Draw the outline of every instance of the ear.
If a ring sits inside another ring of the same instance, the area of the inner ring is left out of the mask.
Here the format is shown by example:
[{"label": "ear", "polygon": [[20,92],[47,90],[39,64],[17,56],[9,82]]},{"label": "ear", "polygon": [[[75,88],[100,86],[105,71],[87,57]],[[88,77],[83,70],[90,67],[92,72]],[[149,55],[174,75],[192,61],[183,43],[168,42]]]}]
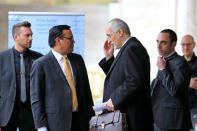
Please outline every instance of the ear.
[{"label": "ear", "polygon": [[15,33],[13,37],[15,41],[16,41],[18,37],[19,36]]},{"label": "ear", "polygon": [[193,42],[194,43],[194,47],[197,45],[195,44],[197,43]]},{"label": "ear", "polygon": [[60,38],[58,37],[55,38],[55,43],[58,44],[60,43]]},{"label": "ear", "polygon": [[178,42],[173,42],[171,46],[172,46],[173,49],[175,49],[175,47],[177,43]]},{"label": "ear", "polygon": [[55,42],[55,46],[58,48],[62,47],[61,46],[61,41],[60,43],[61,39],[58,37],[56,37]]},{"label": "ear", "polygon": [[124,33],[123,29],[119,29],[118,31],[121,37]]}]

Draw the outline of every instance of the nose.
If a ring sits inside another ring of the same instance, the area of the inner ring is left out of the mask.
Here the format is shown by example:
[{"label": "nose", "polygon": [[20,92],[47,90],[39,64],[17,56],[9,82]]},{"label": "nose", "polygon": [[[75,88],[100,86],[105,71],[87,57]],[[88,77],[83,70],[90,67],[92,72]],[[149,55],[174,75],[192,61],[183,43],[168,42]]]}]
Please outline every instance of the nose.
[{"label": "nose", "polygon": [[112,42],[108,37],[108,43],[111,43]]},{"label": "nose", "polygon": [[33,39],[32,35],[30,35],[29,38],[31,41]]},{"label": "nose", "polygon": [[157,46],[157,48],[160,49],[161,47],[161,45],[158,41]]}]

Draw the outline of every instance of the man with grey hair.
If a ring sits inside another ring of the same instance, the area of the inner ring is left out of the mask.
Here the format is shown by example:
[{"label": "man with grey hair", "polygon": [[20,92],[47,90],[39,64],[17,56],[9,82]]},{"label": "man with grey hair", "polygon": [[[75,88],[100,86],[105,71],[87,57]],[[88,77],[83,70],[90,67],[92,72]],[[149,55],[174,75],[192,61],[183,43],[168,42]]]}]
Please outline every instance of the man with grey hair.
[{"label": "man with grey hair", "polygon": [[143,131],[147,130],[149,131],[153,131],[153,123],[151,103],[150,92],[150,65],[148,53],[141,43],[134,37],[130,37],[130,30],[127,24],[123,20],[115,18],[108,22],[106,29],[107,40],[105,42],[104,46],[104,50],[105,58],[101,60],[99,64],[105,73],[106,75],[104,86],[104,91],[103,100],[106,104],[108,111],[120,110],[126,113],[126,115],[129,131]]}]

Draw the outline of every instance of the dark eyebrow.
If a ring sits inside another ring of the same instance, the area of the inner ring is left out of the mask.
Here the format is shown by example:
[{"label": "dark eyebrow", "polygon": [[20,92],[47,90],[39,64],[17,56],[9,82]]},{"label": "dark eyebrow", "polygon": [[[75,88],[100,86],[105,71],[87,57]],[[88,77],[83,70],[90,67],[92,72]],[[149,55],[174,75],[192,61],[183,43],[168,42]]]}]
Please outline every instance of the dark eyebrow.
[{"label": "dark eyebrow", "polygon": [[166,41],[162,40],[163,41],[156,40],[156,42],[164,43],[168,43]]}]

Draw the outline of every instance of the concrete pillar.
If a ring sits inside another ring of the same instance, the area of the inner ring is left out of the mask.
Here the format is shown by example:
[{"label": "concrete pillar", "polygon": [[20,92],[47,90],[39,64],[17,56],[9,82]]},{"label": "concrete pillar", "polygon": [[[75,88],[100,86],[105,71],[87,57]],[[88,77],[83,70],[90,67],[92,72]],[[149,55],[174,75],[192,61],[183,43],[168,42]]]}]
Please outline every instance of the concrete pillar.
[{"label": "concrete pillar", "polygon": [[[195,13],[197,12],[197,1],[195,0],[176,0],[177,4],[177,19],[176,23],[177,27],[176,26],[177,30],[178,39],[177,52],[178,50],[179,54],[182,54],[180,43],[182,37],[186,34],[191,34],[194,38],[197,43],[197,17]],[[197,55],[197,48],[194,49],[194,50]]]}]

